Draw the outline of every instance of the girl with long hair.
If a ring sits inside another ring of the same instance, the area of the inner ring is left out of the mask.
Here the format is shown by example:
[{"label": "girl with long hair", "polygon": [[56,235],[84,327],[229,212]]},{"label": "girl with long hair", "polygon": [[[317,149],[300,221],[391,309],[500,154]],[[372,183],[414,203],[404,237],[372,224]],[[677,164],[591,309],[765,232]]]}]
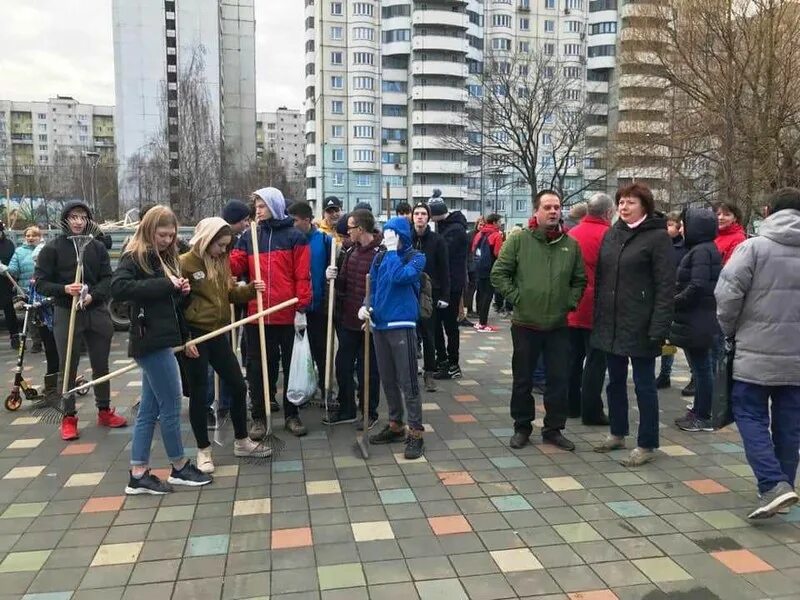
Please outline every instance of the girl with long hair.
[{"label": "girl with long hair", "polygon": [[[191,292],[190,282],[181,276],[177,245],[177,219],[169,208],[157,205],[147,212],[127,246],[111,282],[112,295],[116,300],[130,302],[131,325],[129,339],[129,356],[135,359],[142,371],[141,402],[133,433],[130,478],[125,494],[149,494],[162,495],[173,490],[170,485],[201,486],[212,482],[211,476],[203,473],[184,456],[179,422],[182,393],[179,366],[172,347],[182,345],[188,336],[180,308],[181,300]],[[162,440],[172,468],[167,484],[149,470],[150,451],[156,421],[160,424]],[[194,347],[188,349],[189,356],[198,354]]]},{"label": "girl with long hair", "polygon": [[[197,225],[191,243],[192,249],[180,256],[181,275],[192,283],[184,314],[191,337],[197,337],[230,324],[230,304],[245,303],[255,298],[257,293],[264,292],[266,288],[264,281],[252,281],[246,285],[237,285],[233,282],[229,262],[229,254],[233,239],[233,231],[224,219],[217,217],[202,219]],[[235,434],[234,455],[264,457],[271,455],[271,449],[253,441],[248,437],[247,428],[246,399],[247,388],[241,369],[227,336],[218,336],[196,346],[187,346],[187,359],[184,364],[190,389],[190,420],[198,447],[197,462],[198,468],[205,473],[211,473],[214,469],[207,425],[208,368],[210,364],[230,392],[232,400],[230,412]]]}]

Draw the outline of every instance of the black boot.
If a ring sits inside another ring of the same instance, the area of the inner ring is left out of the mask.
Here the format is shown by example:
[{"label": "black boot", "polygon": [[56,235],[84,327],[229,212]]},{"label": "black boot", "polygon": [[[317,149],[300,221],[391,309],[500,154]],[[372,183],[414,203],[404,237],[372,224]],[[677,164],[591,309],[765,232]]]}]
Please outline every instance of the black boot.
[{"label": "black boot", "polygon": [[695,382],[693,376],[689,383],[682,389],[681,394],[684,397],[691,397],[695,395]]},{"label": "black boot", "polygon": [[657,389],[667,389],[671,387],[670,377],[664,373],[660,373],[656,380]]}]

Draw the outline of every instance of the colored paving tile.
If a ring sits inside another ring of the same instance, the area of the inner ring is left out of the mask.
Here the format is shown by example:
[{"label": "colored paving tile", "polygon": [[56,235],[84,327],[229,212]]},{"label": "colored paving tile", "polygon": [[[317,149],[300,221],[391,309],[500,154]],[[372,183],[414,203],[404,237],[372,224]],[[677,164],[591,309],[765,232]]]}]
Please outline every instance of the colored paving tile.
[{"label": "colored paving tile", "polygon": [[556,492],[578,490],[583,489],[583,485],[571,476],[565,476],[561,477],[555,477],[543,478],[542,481],[552,490]]},{"label": "colored paving tile", "polygon": [[638,501],[614,501],[606,503],[607,506],[621,517],[628,518],[640,517],[653,515],[653,513],[646,507]]},{"label": "colored paving tile", "polygon": [[441,482],[446,486],[454,486],[474,484],[474,480],[468,472],[464,471],[457,471],[453,472],[444,472],[436,473]]},{"label": "colored paving tile", "polygon": [[316,481],[306,482],[306,494],[310,496],[314,495],[341,494],[341,488],[338,480],[325,480],[323,481]]},{"label": "colored paving tile", "polygon": [[273,550],[290,548],[297,548],[309,546],[313,545],[311,527],[301,527],[299,528],[293,528],[273,530],[271,534],[271,547]]},{"label": "colored paving tile", "polygon": [[691,480],[682,482],[687,486],[702,495],[724,493],[730,490],[712,479],[702,479],[700,480]]},{"label": "colored paving tile", "polygon": [[32,571],[39,571],[51,554],[51,550],[41,550],[39,551],[10,552],[3,560],[0,564],[0,573],[6,573]]},{"label": "colored paving tile", "polygon": [[71,444],[64,448],[61,453],[62,456],[77,455],[89,454],[93,452],[98,444],[92,443],[78,443],[76,444]]},{"label": "colored paving tile", "polygon": [[143,546],[143,542],[132,542],[128,543],[108,544],[99,547],[91,563],[91,566],[102,566],[132,563],[136,561]]},{"label": "colored paving tile", "polygon": [[42,465],[38,465],[36,466],[18,467],[14,467],[4,475],[3,479],[31,479],[37,477],[46,467]]},{"label": "colored paving tile", "polygon": [[495,562],[500,570],[505,573],[512,572],[536,570],[544,569],[539,561],[527,547],[521,549],[500,550],[490,552],[491,557]]},{"label": "colored paving tile", "polygon": [[691,580],[692,576],[671,559],[666,557],[652,558],[633,560],[633,564],[649,579],[655,583],[661,583]]},{"label": "colored paving tile", "polygon": [[515,457],[494,457],[489,459],[493,465],[499,469],[503,469],[522,468],[526,465],[519,459]]},{"label": "colored paving tile", "polygon": [[44,438],[23,438],[12,441],[5,449],[32,449],[38,447],[44,440]]},{"label": "colored paving tile", "polygon": [[368,522],[351,523],[353,535],[356,542],[362,542],[394,539],[395,535],[389,521],[374,521]]},{"label": "colored paving tile", "polygon": [[243,500],[234,501],[233,517],[263,514],[270,514],[271,510],[271,498],[257,498],[259,499]]},{"label": "colored paving tile", "polygon": [[454,398],[457,402],[463,403],[478,402],[479,400],[477,396],[470,394],[461,394],[459,395],[455,395]]},{"label": "colored paving tile", "polygon": [[532,507],[521,495],[508,495],[506,496],[499,496],[491,497],[491,502],[502,512],[506,512],[526,510],[530,510]]},{"label": "colored paving tile", "polygon": [[750,551],[745,549],[737,550],[711,552],[711,556],[718,560],[736,574],[743,574],[773,571],[773,567]]},{"label": "colored paving tile", "polygon": [[94,486],[98,485],[105,475],[105,472],[90,472],[86,473],[78,473],[71,476],[64,485],[64,487],[71,487]]},{"label": "colored paving tile", "polygon": [[428,523],[435,534],[441,536],[462,533],[468,533],[472,531],[470,524],[464,516],[460,515],[432,517],[428,518]]},{"label": "colored paving tile", "polygon": [[417,503],[416,497],[411,489],[407,488],[403,488],[399,489],[382,490],[378,493],[383,504],[392,505],[390,504]]},{"label": "colored paving tile", "polygon": [[125,500],[125,496],[114,496],[110,497],[97,497],[88,499],[80,511],[84,513],[107,512],[120,510],[123,505]]},{"label": "colored paving tile", "polygon": [[317,573],[320,590],[327,590],[348,588],[352,588],[366,585],[365,579],[361,563],[346,563],[332,566],[322,566],[317,568]]},{"label": "colored paving tile", "polygon": [[470,423],[476,423],[477,421],[476,417],[470,414],[452,414],[448,417],[455,423],[463,424]]},{"label": "colored paving tile", "polygon": [[568,600],[619,600],[619,597],[612,591],[607,589],[605,590],[595,590],[583,592],[576,592],[568,594]]},{"label": "colored paving tile", "polygon": [[225,534],[189,537],[185,552],[185,556],[192,557],[226,554],[228,549],[230,535]]},{"label": "colored paving tile", "polygon": [[48,504],[44,502],[38,502],[36,503],[19,503],[10,505],[0,516],[0,519],[25,518],[38,517]]}]

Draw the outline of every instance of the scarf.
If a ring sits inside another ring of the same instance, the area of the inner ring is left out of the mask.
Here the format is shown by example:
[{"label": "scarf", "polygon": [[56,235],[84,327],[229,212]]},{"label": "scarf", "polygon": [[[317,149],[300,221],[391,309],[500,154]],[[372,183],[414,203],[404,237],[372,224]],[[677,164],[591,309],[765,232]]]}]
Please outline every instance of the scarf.
[{"label": "scarf", "polygon": [[[545,236],[548,242],[554,241],[561,237],[563,234],[561,223],[560,220],[556,225],[552,227],[548,227],[544,228]],[[530,218],[528,224],[529,228],[534,230],[539,228],[539,224],[536,215]]]}]

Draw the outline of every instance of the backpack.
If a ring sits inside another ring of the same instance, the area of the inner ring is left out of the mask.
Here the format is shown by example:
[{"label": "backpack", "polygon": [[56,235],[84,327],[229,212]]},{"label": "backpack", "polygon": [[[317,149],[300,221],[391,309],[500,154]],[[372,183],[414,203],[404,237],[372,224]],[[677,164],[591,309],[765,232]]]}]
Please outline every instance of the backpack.
[{"label": "backpack", "polygon": [[493,265],[496,259],[493,250],[489,241],[489,234],[484,233],[480,233],[481,238],[473,254],[473,258],[476,274],[479,279],[489,279]]},{"label": "backpack", "polygon": [[[419,312],[419,317],[425,319],[430,318],[433,314],[432,282],[430,276],[422,270],[420,277],[418,294]],[[379,253],[375,259],[375,266],[376,270],[380,268],[381,263],[386,253],[385,249]],[[403,260],[406,264],[419,252],[413,249],[406,252]]]}]

